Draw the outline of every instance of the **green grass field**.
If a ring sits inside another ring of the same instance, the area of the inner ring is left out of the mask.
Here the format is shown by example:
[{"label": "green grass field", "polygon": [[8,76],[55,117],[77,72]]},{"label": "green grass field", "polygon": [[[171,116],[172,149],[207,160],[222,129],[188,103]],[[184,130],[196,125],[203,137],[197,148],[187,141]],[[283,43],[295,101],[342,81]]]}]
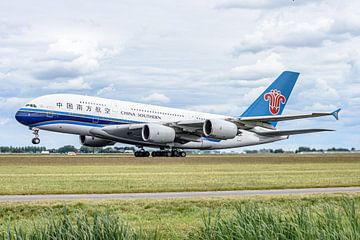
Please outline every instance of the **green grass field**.
[{"label": "green grass field", "polygon": [[175,191],[239,190],[244,189],[260,189],[349,186],[360,186],[360,155],[353,154],[313,155],[277,155],[237,155],[191,156],[184,158],[137,158],[126,156],[116,156],[110,155],[100,156],[96,155],[74,156],[5,155],[0,156],[0,194],[90,193],[156,192]]},{"label": "green grass field", "polygon": [[[34,227],[42,232],[49,231],[50,227],[45,227],[53,224],[54,231],[70,234],[69,225],[60,218],[64,215],[72,221],[71,233],[73,236],[73,230],[83,236],[87,234],[84,229],[78,230],[75,224],[85,225],[91,232],[95,229],[91,222],[94,213],[107,214],[114,217],[109,219],[103,218],[102,222],[106,229],[114,230],[114,226],[119,223],[116,218],[120,219],[120,223],[124,222],[136,233],[141,232],[143,237],[138,238],[143,239],[152,238],[155,232],[159,239],[287,239],[290,238],[264,237],[267,236],[287,233],[292,235],[296,234],[307,237],[294,237],[290,239],[321,239],[320,234],[327,234],[323,236],[334,236],[331,239],[360,239],[360,194],[343,195],[335,194],[326,194],[313,196],[290,196],[227,198],[193,199],[158,200],[99,201],[59,201],[20,203],[0,203],[0,238],[3,239],[1,234],[7,231],[15,235],[21,228],[23,232],[35,234]],[[241,234],[244,232],[249,235],[253,234],[253,238],[231,238],[232,234]],[[76,221],[76,216],[86,216],[88,220]],[[344,210],[344,201],[352,201],[355,205],[346,205]],[[79,237],[67,238],[65,239],[79,239]],[[346,237],[354,233],[353,237]],[[57,223],[54,219],[60,219]],[[137,239],[137,238],[123,238],[127,239]],[[243,210],[238,212],[239,207]],[[336,238],[340,233],[341,237]]]},{"label": "green grass field", "polygon": [[[115,239],[290,239],[360,239],[360,193],[343,195],[333,194],[290,196],[273,196],[184,199],[95,201],[0,202],[0,239],[98,239],[101,233],[104,239],[116,235]],[[168,191],[190,191],[316,187],[353,186],[360,186],[360,155],[349,154],[337,155],[283,155],[250,155],[192,156],[185,158],[136,158],[127,156],[99,155],[68,156],[0,155],[0,194],[82,193],[145,192]]]}]

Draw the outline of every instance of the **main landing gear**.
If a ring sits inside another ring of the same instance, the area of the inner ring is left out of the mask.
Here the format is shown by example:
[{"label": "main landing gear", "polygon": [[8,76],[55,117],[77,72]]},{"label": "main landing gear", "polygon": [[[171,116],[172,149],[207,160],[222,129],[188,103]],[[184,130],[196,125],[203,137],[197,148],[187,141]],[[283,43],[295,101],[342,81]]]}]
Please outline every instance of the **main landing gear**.
[{"label": "main landing gear", "polygon": [[[151,156],[154,157],[186,157],[186,152],[175,149],[170,150],[166,150],[156,151],[151,152]],[[149,157],[150,155],[150,153],[149,152],[144,150],[145,149],[141,149],[141,150],[134,152],[134,156],[137,157]]]},{"label": "main landing gear", "polygon": [[186,152],[174,149],[170,151],[169,150],[161,151],[153,151],[151,154],[152,157],[186,157]]},{"label": "main landing gear", "polygon": [[40,142],[39,133],[39,129],[37,128],[33,128],[31,129],[33,134],[34,134],[34,138],[32,139],[32,143],[35,144],[39,144]]},{"label": "main landing gear", "polygon": [[150,152],[146,151],[142,149],[142,150],[139,151],[135,151],[134,154],[135,157],[149,157],[150,156]]}]

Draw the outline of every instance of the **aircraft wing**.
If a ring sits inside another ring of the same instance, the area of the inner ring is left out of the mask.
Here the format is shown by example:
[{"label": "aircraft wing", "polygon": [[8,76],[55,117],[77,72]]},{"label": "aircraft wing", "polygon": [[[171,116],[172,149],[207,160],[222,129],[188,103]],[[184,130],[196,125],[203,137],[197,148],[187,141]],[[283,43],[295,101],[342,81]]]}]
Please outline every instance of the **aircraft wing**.
[{"label": "aircraft wing", "polygon": [[[233,118],[223,119],[232,122],[238,126],[238,129],[245,129],[256,133],[263,136],[283,136],[308,133],[326,131],[333,131],[328,129],[311,129],[289,130],[276,130],[271,124],[271,122],[317,117],[331,115],[338,119],[338,114],[341,109],[328,113],[316,113],[296,115],[263,116],[247,117]],[[128,141],[133,142],[141,143],[142,141],[141,131],[144,124],[140,123],[141,124],[126,124],[106,126],[100,129],[93,129],[90,131],[92,135],[98,137],[116,141],[116,140],[124,142]],[[176,132],[176,137],[175,141],[179,142],[200,141],[204,135],[203,130],[204,120],[183,120],[175,122],[156,123],[174,128]],[[259,126],[272,130],[270,131],[259,131],[255,130],[255,126]]]},{"label": "aircraft wing", "polygon": [[233,120],[229,120],[231,121],[238,124],[240,128],[248,128],[246,129],[252,128],[256,126],[259,126],[267,128],[274,129],[274,128],[271,124],[271,122],[275,122],[292,120],[308,118],[312,118],[331,115],[335,117],[338,121],[339,117],[338,116],[341,109],[337,109],[337,110],[332,112],[312,113],[308,114],[290,115],[285,115],[265,116],[243,117]]},{"label": "aircraft wing", "polygon": [[256,131],[255,133],[256,133],[259,135],[269,137],[285,136],[292,135],[303,134],[310,133],[328,131],[333,131],[335,130],[327,129],[297,129],[295,130],[282,130],[268,131],[260,132]]}]

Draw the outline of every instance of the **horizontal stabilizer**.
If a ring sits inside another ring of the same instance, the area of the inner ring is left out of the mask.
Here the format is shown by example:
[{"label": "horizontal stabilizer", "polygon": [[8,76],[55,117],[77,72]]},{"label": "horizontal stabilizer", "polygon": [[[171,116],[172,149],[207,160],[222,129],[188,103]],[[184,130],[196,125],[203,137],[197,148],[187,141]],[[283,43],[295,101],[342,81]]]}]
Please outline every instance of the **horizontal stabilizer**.
[{"label": "horizontal stabilizer", "polygon": [[242,117],[238,118],[239,121],[244,122],[275,122],[300,119],[308,118],[312,118],[325,116],[329,116],[331,115],[338,119],[338,114],[341,109],[337,109],[336,111],[332,112],[312,113],[308,114],[288,115],[284,115],[264,116],[244,117]]},{"label": "horizontal stabilizer", "polygon": [[282,136],[294,135],[298,134],[302,134],[318,132],[330,131],[334,131],[335,130],[327,129],[300,129],[296,130],[280,130],[272,131],[258,132],[254,132],[260,135],[269,137]]},{"label": "horizontal stabilizer", "polygon": [[334,119],[339,120],[339,113],[341,109],[340,107],[339,109],[338,109],[333,112],[332,111],[332,115],[336,118]]}]

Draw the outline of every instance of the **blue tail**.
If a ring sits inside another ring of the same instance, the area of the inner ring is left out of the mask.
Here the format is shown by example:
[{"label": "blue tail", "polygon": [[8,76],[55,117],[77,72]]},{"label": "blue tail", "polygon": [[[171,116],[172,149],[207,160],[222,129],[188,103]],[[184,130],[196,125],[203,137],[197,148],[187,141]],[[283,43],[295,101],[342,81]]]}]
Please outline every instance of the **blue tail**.
[{"label": "blue tail", "polygon": [[[298,78],[299,74],[300,73],[288,71],[284,71],[250,106],[240,117],[261,116],[281,115],[283,110],[285,106],[288,101],[290,94]],[[273,121],[272,125],[275,127],[277,123]]]}]

